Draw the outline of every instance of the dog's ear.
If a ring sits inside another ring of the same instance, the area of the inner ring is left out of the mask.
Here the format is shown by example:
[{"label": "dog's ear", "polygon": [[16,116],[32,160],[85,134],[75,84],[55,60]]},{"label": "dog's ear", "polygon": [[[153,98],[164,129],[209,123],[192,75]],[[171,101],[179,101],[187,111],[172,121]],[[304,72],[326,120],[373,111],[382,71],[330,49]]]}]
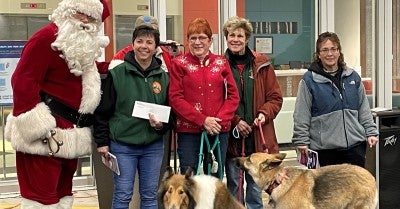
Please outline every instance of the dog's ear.
[{"label": "dog's ear", "polygon": [[173,175],[174,175],[174,172],[172,167],[168,166],[165,168],[167,170],[165,171],[163,176],[162,181],[164,181],[168,179]]},{"label": "dog's ear", "polygon": [[194,172],[192,168],[190,167],[188,167],[185,173],[185,177],[186,179],[191,178],[194,174]]},{"label": "dog's ear", "polygon": [[280,159],[282,161],[285,159],[286,155],[286,153],[276,153],[278,154],[273,154],[275,158]]},{"label": "dog's ear", "polygon": [[[277,158],[273,159],[268,159],[261,163],[260,165],[262,169],[262,171],[265,171],[270,170],[277,167],[282,163],[283,159],[280,159]],[[284,155],[286,155],[285,153]]]}]

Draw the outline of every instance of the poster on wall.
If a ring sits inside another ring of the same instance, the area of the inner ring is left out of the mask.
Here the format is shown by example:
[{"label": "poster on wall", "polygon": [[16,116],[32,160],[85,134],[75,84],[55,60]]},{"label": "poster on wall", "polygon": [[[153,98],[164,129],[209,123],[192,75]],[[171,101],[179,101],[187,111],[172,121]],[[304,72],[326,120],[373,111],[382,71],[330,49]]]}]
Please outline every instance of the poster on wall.
[{"label": "poster on wall", "polygon": [[13,102],[13,97],[11,83],[11,77],[16,67],[21,55],[22,50],[26,42],[27,41],[6,41],[0,40],[0,106],[11,106]]},{"label": "poster on wall", "polygon": [[271,37],[254,37],[255,39],[255,47],[254,47],[256,52],[268,54],[272,54],[273,52],[273,38]]}]

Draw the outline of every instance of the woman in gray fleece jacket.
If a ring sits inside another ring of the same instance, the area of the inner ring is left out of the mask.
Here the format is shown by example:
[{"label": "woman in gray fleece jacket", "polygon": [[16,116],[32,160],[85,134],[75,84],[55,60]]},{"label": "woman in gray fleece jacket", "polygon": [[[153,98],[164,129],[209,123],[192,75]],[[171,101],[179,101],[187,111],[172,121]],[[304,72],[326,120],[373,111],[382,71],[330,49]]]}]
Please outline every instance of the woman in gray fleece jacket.
[{"label": "woman in gray fleece jacket", "polygon": [[346,67],[341,49],[340,41],[335,33],[326,32],[319,35],[316,45],[316,51],[314,54],[314,61],[300,82],[297,96],[294,114],[294,129],[292,141],[299,152],[306,153],[307,149],[311,149],[318,152],[320,166],[345,163],[355,164],[364,167],[367,142],[370,148],[378,142],[378,131],[373,119],[363,84],[359,75],[353,69]]}]

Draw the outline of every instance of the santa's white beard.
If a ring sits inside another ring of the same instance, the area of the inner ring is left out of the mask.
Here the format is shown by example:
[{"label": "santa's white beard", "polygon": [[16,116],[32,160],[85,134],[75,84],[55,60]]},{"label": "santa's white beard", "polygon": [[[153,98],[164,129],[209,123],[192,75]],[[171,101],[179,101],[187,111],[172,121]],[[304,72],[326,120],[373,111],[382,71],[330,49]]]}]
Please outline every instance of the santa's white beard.
[{"label": "santa's white beard", "polygon": [[84,71],[89,70],[96,70],[95,64],[95,60],[100,57],[102,52],[101,49],[107,46],[109,42],[108,37],[104,36],[98,36],[99,29],[97,25],[93,23],[88,23],[86,24],[74,19],[67,19],[58,28],[58,32],[56,40],[52,44],[53,49],[61,51],[62,53],[61,57],[65,59],[67,63],[71,73],[77,76],[81,76]]}]

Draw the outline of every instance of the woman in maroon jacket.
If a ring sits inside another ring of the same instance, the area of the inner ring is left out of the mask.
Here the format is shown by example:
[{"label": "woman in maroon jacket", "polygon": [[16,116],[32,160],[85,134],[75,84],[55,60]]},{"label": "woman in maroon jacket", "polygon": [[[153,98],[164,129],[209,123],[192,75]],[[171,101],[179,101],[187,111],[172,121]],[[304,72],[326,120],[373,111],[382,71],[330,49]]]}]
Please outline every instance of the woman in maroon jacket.
[{"label": "woman in maroon jacket", "polygon": [[[278,153],[278,145],[273,121],[281,109],[283,100],[281,91],[273,68],[269,57],[265,55],[252,51],[247,45],[253,30],[250,22],[246,19],[235,16],[230,18],[224,25],[223,30],[226,41],[228,47],[226,51],[225,56],[229,61],[234,77],[238,87],[241,101],[232,121],[233,133],[230,137],[226,163],[226,170],[227,184],[229,191],[250,209],[263,209],[261,190],[246,171],[244,177],[240,178],[240,171],[235,162],[234,158],[242,154],[247,156],[255,152],[264,152],[265,147],[269,153]],[[263,142],[258,126],[260,122],[262,135],[266,138]],[[246,179],[246,189],[243,188],[243,179]],[[245,190],[247,195],[243,194]],[[242,149],[242,142],[244,146]]]},{"label": "woman in maroon jacket", "polygon": [[[219,135],[222,164],[224,164],[228,140],[228,134],[233,116],[239,102],[239,98],[237,89],[228,61],[222,56],[211,53],[209,49],[212,43],[212,32],[209,23],[204,18],[197,18],[190,23],[188,27],[187,36],[189,44],[189,52],[172,60],[172,68],[170,72],[170,87],[169,94],[170,104],[173,110],[176,114],[176,131],[178,135],[178,151],[181,173],[184,173],[189,166],[197,171],[202,131],[206,131],[212,147],[217,135]],[[219,170],[217,174],[223,174],[223,170]],[[217,156],[217,150],[214,150],[214,155]],[[207,147],[204,143],[205,152]],[[204,170],[205,173],[209,172]]]}]

